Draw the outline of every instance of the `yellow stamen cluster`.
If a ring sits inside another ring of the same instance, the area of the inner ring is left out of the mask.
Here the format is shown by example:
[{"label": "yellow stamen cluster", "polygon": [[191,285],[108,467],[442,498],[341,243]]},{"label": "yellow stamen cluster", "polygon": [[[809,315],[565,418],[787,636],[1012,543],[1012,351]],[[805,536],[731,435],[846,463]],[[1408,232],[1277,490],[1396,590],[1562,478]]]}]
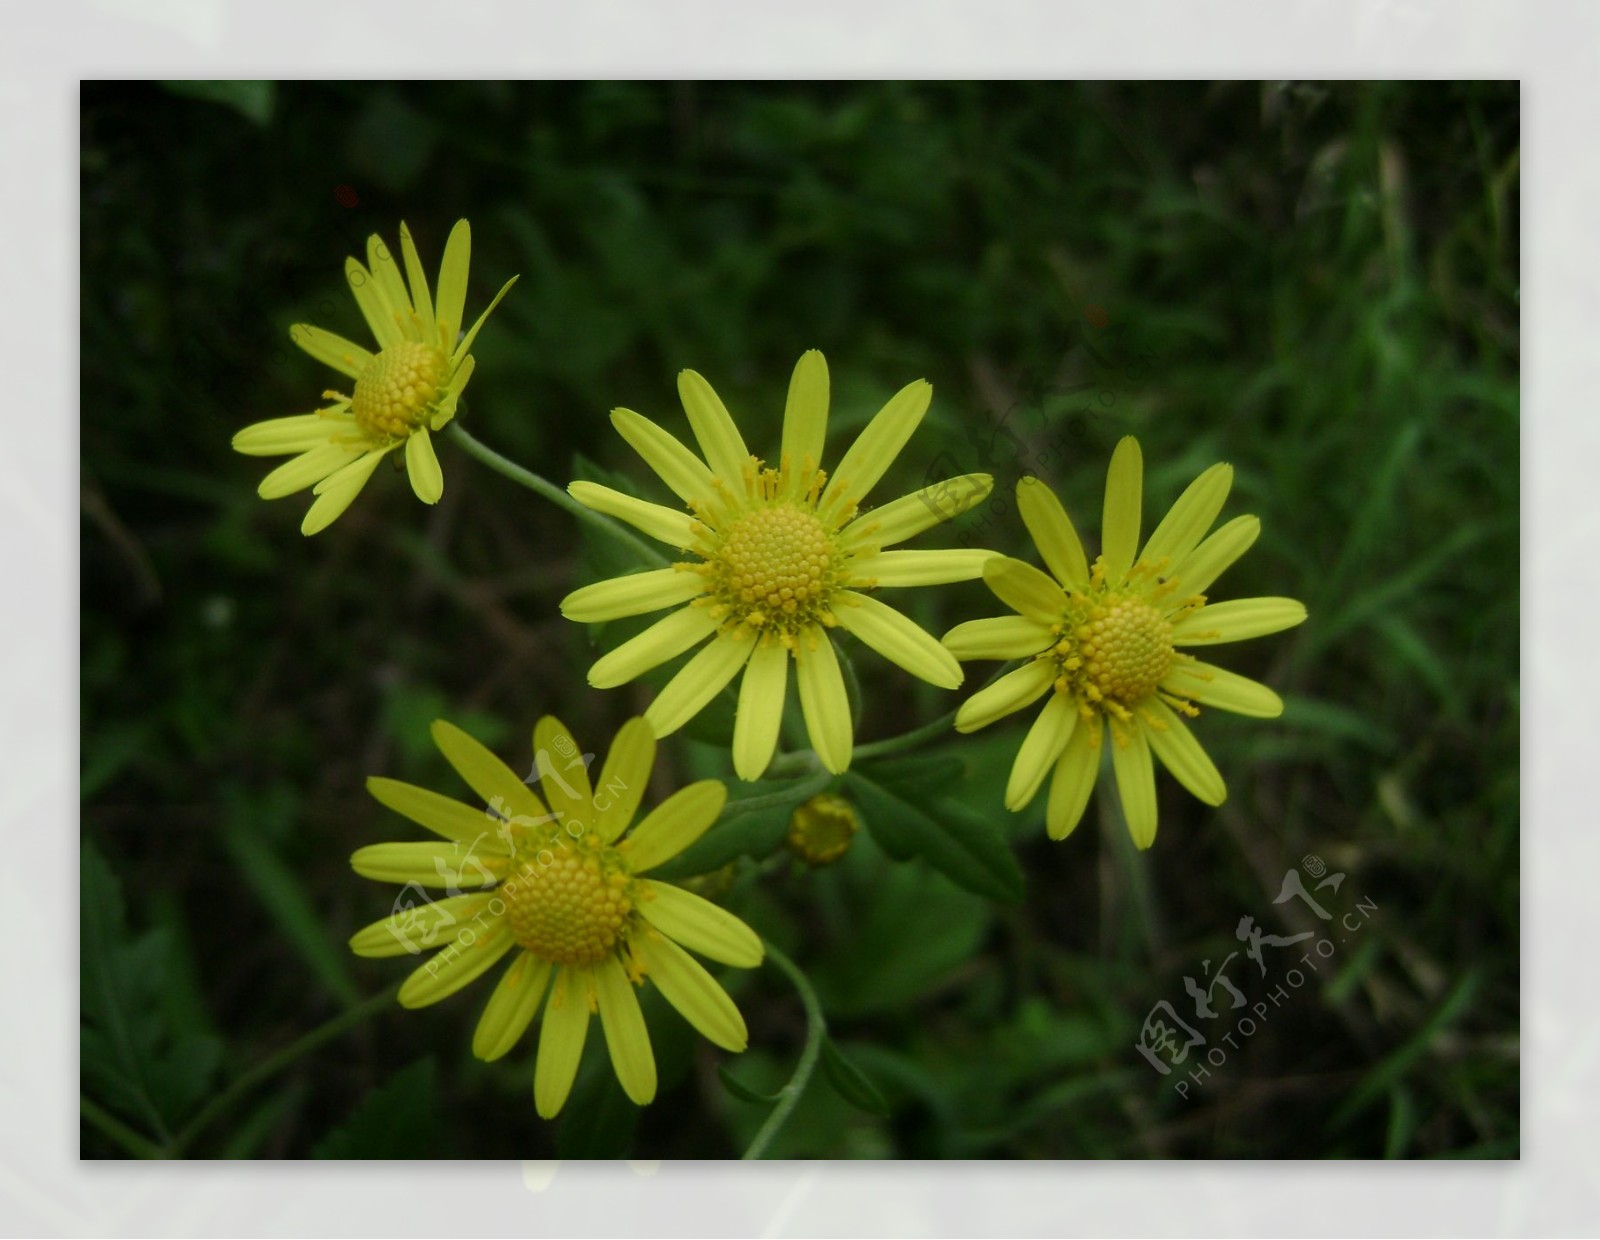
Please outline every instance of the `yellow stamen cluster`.
[{"label": "yellow stamen cluster", "polygon": [[1089,594],[1073,594],[1067,615],[1055,629],[1059,639],[1047,654],[1058,662],[1055,689],[1076,699],[1085,718],[1099,711],[1125,723],[1131,719],[1131,708],[1155,693],[1179,655],[1172,646],[1172,625],[1167,615],[1138,590],[1106,591],[1098,563]]},{"label": "yellow stamen cluster", "polygon": [[611,954],[624,937],[637,900],[636,884],[613,850],[587,835],[575,841],[559,836],[535,853],[523,853],[511,877],[499,888],[517,943],[541,958],[561,965],[591,964]]},{"label": "yellow stamen cluster", "polygon": [[859,819],[852,805],[837,795],[825,793],[814,796],[796,808],[790,820],[786,835],[786,842],[791,851],[811,865],[819,866],[832,863],[844,855],[859,827]]},{"label": "yellow stamen cluster", "polygon": [[778,636],[787,646],[797,633],[817,623],[833,626],[832,600],[843,581],[844,560],[832,528],[817,511],[817,495],[824,477],[818,472],[807,494],[793,495],[787,472],[753,468],[746,481],[749,494],[745,503],[718,505],[719,512],[698,511],[705,533],[699,550],[704,562],[680,566],[707,577],[706,603],[720,622]]},{"label": "yellow stamen cluster", "polygon": [[446,370],[446,357],[439,349],[424,343],[406,341],[391,346],[378,353],[362,372],[355,385],[352,408],[357,424],[372,437],[380,439],[406,438],[421,424],[438,398]]}]

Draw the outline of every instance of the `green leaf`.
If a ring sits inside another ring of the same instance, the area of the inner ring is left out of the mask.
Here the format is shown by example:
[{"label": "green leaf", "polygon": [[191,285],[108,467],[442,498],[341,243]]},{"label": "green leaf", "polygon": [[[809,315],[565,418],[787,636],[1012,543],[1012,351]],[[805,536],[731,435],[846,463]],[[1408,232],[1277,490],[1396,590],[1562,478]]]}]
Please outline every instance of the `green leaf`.
[{"label": "green leaf", "polygon": [[952,790],[966,773],[967,764],[963,758],[949,753],[927,752],[918,754],[864,760],[858,771],[890,791],[922,798]]},{"label": "green leaf", "polygon": [[776,1103],[781,1095],[781,1091],[769,1094],[759,1092],[739,1082],[727,1069],[725,1065],[718,1064],[717,1071],[720,1079],[729,1092],[741,1100],[752,1104],[769,1105]]},{"label": "green leaf", "polygon": [[821,1062],[830,1083],[844,1099],[865,1112],[881,1117],[887,1117],[890,1113],[889,1106],[875,1086],[838,1048],[831,1038],[825,1037],[822,1044]]},{"label": "green leaf", "polygon": [[989,820],[950,800],[935,800],[925,811],[898,793],[883,787],[861,773],[853,772],[846,777],[868,828],[885,852],[899,861],[921,856],[957,884],[977,894],[1006,903],[1020,902],[1024,888],[1023,873],[1007,841]]},{"label": "green leaf", "polygon": [[127,925],[122,891],[113,869],[91,841],[83,841],[80,866],[80,1069],[84,1091],[107,1108],[139,1124],[158,1141],[169,1141],[174,1124],[189,1114],[209,1091],[222,1059],[223,1043],[203,1031],[176,1026],[169,1017],[174,1009],[162,1001],[178,968],[174,932],[162,927],[135,936]]},{"label": "green leaf", "polygon": [[328,1133],[313,1147],[313,1157],[324,1159],[390,1159],[438,1156],[437,1141],[440,1125],[435,1062],[431,1056],[409,1064],[359,1102],[345,1122]]},{"label": "green leaf", "polygon": [[[716,823],[690,847],[652,873],[653,878],[671,879],[706,874],[745,856],[759,860],[771,855],[782,843],[794,805],[782,805],[732,817]],[[777,782],[749,784],[752,796],[773,792],[786,786]]]}]

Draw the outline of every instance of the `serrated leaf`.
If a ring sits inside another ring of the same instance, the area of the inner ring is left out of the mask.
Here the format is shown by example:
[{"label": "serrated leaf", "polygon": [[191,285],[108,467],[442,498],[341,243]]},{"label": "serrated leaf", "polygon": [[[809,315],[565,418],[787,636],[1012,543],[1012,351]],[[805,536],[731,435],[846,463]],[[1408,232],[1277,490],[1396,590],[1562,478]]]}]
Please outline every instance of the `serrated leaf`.
[{"label": "serrated leaf", "polygon": [[743,1084],[733,1077],[724,1065],[718,1064],[717,1069],[718,1075],[726,1089],[737,1098],[745,1102],[760,1105],[772,1105],[778,1101],[781,1093],[763,1094]]},{"label": "serrated leaf", "polygon": [[846,776],[868,829],[886,853],[899,861],[921,856],[952,881],[977,894],[1006,903],[1020,902],[1024,888],[1023,873],[1006,839],[989,822],[950,800],[935,800],[925,810],[858,771]]},{"label": "serrated leaf", "polygon": [[440,1114],[438,1106],[435,1060],[430,1056],[408,1065],[360,1101],[345,1122],[328,1133],[313,1147],[313,1157],[324,1159],[388,1159],[436,1156]]},{"label": "serrated leaf", "polygon": [[824,1037],[821,1050],[821,1062],[830,1083],[844,1099],[865,1112],[885,1118],[891,1113],[888,1104],[873,1084],[838,1048],[831,1038]]}]

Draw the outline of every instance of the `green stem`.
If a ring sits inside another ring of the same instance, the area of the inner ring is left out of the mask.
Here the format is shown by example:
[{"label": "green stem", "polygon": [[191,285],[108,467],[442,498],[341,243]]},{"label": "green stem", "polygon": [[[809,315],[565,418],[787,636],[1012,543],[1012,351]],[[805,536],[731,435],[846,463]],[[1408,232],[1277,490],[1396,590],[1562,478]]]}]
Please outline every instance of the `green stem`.
[{"label": "green stem", "polygon": [[656,567],[666,567],[670,562],[662,553],[635,535],[615,519],[585,507],[563,489],[501,455],[471,435],[456,421],[452,421],[446,432],[469,454],[492,469],[571,513],[578,518],[630,548],[646,562]]},{"label": "green stem", "polygon": [[741,1157],[746,1160],[759,1159],[788,1118],[803,1094],[819,1059],[823,1041],[827,1032],[825,1019],[818,999],[808,980],[796,964],[785,954],[768,942],[766,946],[766,958],[780,968],[794,985],[805,1008],[806,1020],[806,1039],[795,1072],[778,1093],[778,1101]]},{"label": "green stem", "polygon": [[164,1152],[161,1147],[136,1132],[117,1118],[101,1108],[86,1096],[80,1094],[80,1112],[84,1119],[127,1153],[137,1158],[156,1159],[164,1157]]},{"label": "green stem", "polygon": [[165,1151],[166,1157],[180,1157],[202,1131],[248,1093],[318,1047],[370,1018],[388,1007],[399,990],[400,982],[331,1019],[241,1075],[190,1120]]},{"label": "green stem", "polygon": [[763,810],[798,803],[823,790],[834,777],[825,770],[821,770],[809,777],[777,791],[729,801],[724,807],[720,820],[724,820]]}]

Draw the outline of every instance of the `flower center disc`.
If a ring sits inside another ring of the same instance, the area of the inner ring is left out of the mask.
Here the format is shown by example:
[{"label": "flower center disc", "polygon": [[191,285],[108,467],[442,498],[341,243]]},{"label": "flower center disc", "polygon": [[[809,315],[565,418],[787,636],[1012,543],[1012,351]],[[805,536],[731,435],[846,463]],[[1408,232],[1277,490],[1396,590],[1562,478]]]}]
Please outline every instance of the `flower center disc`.
[{"label": "flower center disc", "polygon": [[836,588],[835,554],[832,537],[813,512],[795,505],[777,505],[751,510],[733,521],[713,559],[713,592],[729,607],[730,615],[757,628],[769,625],[792,632],[818,619]]},{"label": "flower center disc", "polygon": [[592,963],[608,956],[620,941],[633,908],[629,875],[615,862],[611,849],[576,851],[563,845],[559,838],[550,847],[527,859],[498,890],[505,901],[514,937],[520,945],[541,958],[559,964],[574,965]]},{"label": "flower center disc", "polygon": [[1160,611],[1139,597],[1108,597],[1101,600],[1067,630],[1066,638],[1058,648],[1069,681],[1080,681],[1080,691],[1091,684],[1102,698],[1130,705],[1152,694],[1170,669],[1173,656],[1171,625]]},{"label": "flower center disc", "polygon": [[358,425],[370,435],[380,438],[399,438],[408,436],[424,419],[425,414],[437,398],[445,369],[445,358],[439,350],[423,343],[408,341],[394,345],[378,353],[362,372],[356,383],[352,400],[352,409]]}]

